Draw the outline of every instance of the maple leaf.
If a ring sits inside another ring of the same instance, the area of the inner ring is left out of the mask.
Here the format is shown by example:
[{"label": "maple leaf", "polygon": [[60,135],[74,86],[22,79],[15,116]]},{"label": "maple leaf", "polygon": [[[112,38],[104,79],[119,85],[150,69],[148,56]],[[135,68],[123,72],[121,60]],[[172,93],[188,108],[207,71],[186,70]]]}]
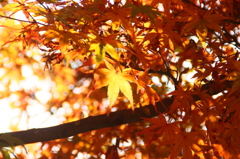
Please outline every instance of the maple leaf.
[{"label": "maple leaf", "polygon": [[186,91],[181,88],[182,87],[176,86],[178,89],[168,94],[169,95],[174,95],[175,97],[175,99],[172,105],[171,104],[171,109],[168,111],[171,113],[180,108],[181,111],[183,111],[183,110],[187,112],[186,116],[187,115],[189,115],[188,112],[189,112],[191,108],[191,104],[195,104],[194,100],[192,96],[195,93],[188,89]]},{"label": "maple leaf", "polygon": [[148,5],[138,6],[137,6],[133,4],[126,4],[125,7],[130,7],[132,8],[131,17],[132,18],[134,18],[137,14],[141,13],[145,13],[149,18],[151,21],[151,22],[155,24],[156,22],[156,17],[154,16],[158,15],[162,17],[162,15],[157,11],[156,10],[154,7]]},{"label": "maple leaf", "polygon": [[[32,131],[10,133],[17,136],[27,143],[39,141],[43,142],[40,149],[41,157],[50,158],[70,158],[85,151],[87,155],[102,156],[109,158],[122,158],[117,150],[125,151],[124,158],[133,158],[140,153],[144,159],[149,154],[148,158],[240,158],[239,153],[240,132],[239,119],[240,109],[239,104],[240,70],[238,34],[239,22],[239,6],[236,1],[230,0],[189,1],[185,0],[137,0],[131,1],[111,0],[85,0],[77,1],[37,0],[6,1],[1,0],[0,8],[1,46],[0,71],[1,102],[9,101],[11,107],[15,107],[22,112],[31,107],[31,102],[42,102],[38,93],[42,89],[38,81],[36,88],[24,87],[25,77],[27,82],[29,75],[34,73],[34,78],[40,80],[45,73],[39,72],[40,65],[37,65],[38,53],[34,50],[39,48],[46,55],[40,60],[45,63],[45,68],[55,65],[51,72],[51,89],[46,90],[52,94],[52,98],[44,105],[50,113],[64,109],[63,122],[79,121],[58,126],[54,128],[38,129],[37,131],[53,130],[41,137],[24,138]],[[108,118],[104,115],[99,115],[107,112],[103,102],[108,95],[111,108],[114,103],[122,109],[134,104],[143,106],[145,115],[148,115],[147,122],[140,122],[139,116],[142,112],[141,108],[137,109],[134,114],[128,114],[132,110],[127,110],[110,113]],[[184,74],[189,75],[195,71],[194,79],[197,86],[193,86]],[[134,144],[125,148],[124,144],[120,146],[118,140],[123,138]],[[10,158],[9,151],[0,147],[3,157]],[[53,141],[47,141],[59,138],[64,138],[75,135],[73,138]],[[175,90],[170,94],[166,88],[175,86]],[[26,52],[25,58],[19,58],[19,52]],[[138,137],[133,134],[140,129],[144,129]],[[103,129],[99,129],[120,124],[125,124],[118,127]],[[60,151],[52,153],[54,146],[60,147]],[[17,130],[18,124],[9,126],[12,130]],[[28,67],[33,64],[32,71],[25,69],[25,63]],[[15,93],[15,82],[21,85]],[[18,19],[19,13],[24,14],[25,18]],[[116,145],[112,145],[113,138],[117,138]],[[152,111],[153,106],[157,112],[165,113],[162,115]],[[10,142],[0,142],[13,146]],[[91,130],[95,130],[84,134],[80,133]],[[65,65],[56,65],[63,61]],[[149,144],[150,149],[143,148]],[[82,119],[91,115],[97,116]],[[124,121],[116,117],[124,117]],[[35,95],[37,100],[30,98]],[[72,149],[78,150],[73,154]],[[166,99],[159,99],[165,95]],[[173,80],[164,80],[165,77]],[[91,98],[86,98],[91,93]],[[65,131],[67,126],[70,131]],[[143,139],[142,134],[147,134]],[[5,47],[11,43],[11,47]],[[124,98],[118,98],[121,94]],[[54,131],[59,132],[52,135]],[[24,77],[22,81],[21,73]]]},{"label": "maple leaf", "polygon": [[113,46],[108,43],[104,43],[102,40],[100,43],[94,43],[90,45],[90,50],[94,50],[95,54],[96,62],[96,68],[98,67],[105,57],[106,52],[114,59],[118,61],[119,61],[120,58],[117,52]]},{"label": "maple leaf", "polygon": [[201,151],[201,149],[198,142],[202,140],[201,139],[196,137],[197,135],[199,138],[199,133],[202,133],[198,131],[194,131],[189,133],[184,132],[177,134],[175,140],[174,139],[175,145],[174,143],[173,149],[171,153],[171,158],[176,158],[176,155],[177,157],[182,150],[183,152],[183,157],[186,158],[191,159],[193,155],[193,152],[197,152],[196,153]]},{"label": "maple leaf", "polygon": [[[213,14],[213,9],[206,11],[204,15],[202,17],[195,13],[189,13],[192,15],[181,17],[177,20],[180,22],[189,22],[182,28],[181,35],[182,35],[185,33],[192,31],[194,29],[196,29],[197,34],[202,44],[208,33],[208,32],[207,28],[216,30],[217,31],[220,33],[222,33],[220,26],[217,23],[217,21],[220,21],[226,19],[230,19],[227,17],[221,16],[217,14]],[[205,43],[201,45],[206,45]]]},{"label": "maple leaf", "polygon": [[[159,114],[157,118],[152,118],[150,119],[146,118],[142,118],[147,121],[148,121],[154,125],[149,126],[151,127],[146,128],[140,132],[136,133],[139,134],[144,134],[153,135],[152,139],[147,143],[149,143],[157,139],[156,136],[160,137],[164,136],[168,144],[169,142],[172,146],[174,143],[174,139],[176,134],[177,134],[181,131],[177,124],[179,124],[179,122],[172,123],[168,123],[163,115],[164,114]],[[166,142],[162,143],[165,144],[165,143]]]},{"label": "maple leaf", "polygon": [[95,73],[99,75],[100,75],[98,80],[96,82],[96,87],[99,88],[106,86],[108,86],[108,92],[107,92],[109,100],[110,100],[110,106],[112,106],[117,98],[118,95],[120,91],[129,99],[131,105],[133,110],[133,99],[132,90],[131,86],[129,82],[130,81],[134,82],[135,81],[134,77],[127,73],[129,69],[125,69],[121,71],[114,68],[111,64],[106,61],[105,62],[107,68],[103,68],[97,69]]},{"label": "maple leaf", "polygon": [[238,145],[240,144],[234,145],[231,143],[231,140],[226,140],[225,138],[225,140],[221,138],[218,138],[218,140],[220,144],[213,144],[213,146],[218,152],[221,156],[224,156],[224,158],[239,158],[239,151],[240,150],[236,151],[236,147],[240,147]]}]

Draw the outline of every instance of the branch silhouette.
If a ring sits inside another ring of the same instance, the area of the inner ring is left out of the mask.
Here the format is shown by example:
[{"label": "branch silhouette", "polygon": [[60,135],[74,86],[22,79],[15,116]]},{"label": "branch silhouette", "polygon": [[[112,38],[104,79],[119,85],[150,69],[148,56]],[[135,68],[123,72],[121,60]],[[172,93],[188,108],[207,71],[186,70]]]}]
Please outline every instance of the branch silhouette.
[{"label": "branch silhouette", "polygon": [[[0,146],[4,147],[22,145],[31,143],[48,141],[52,140],[65,138],[82,133],[103,128],[110,127],[118,126],[124,124],[142,121],[142,117],[146,118],[150,118],[158,115],[159,114],[152,105],[148,105],[140,108],[135,108],[133,113],[132,109],[126,109],[115,112],[110,113],[96,116],[92,116],[72,122],[63,124],[56,126],[44,128],[31,129],[29,130],[13,132],[4,133],[0,134]],[[212,90],[207,92],[210,96],[218,93],[224,90],[232,85],[232,81],[225,81],[225,87],[219,88],[216,90],[210,89],[214,83],[212,80],[210,83],[202,86],[202,90]],[[159,112],[163,113],[168,111],[165,109],[169,109],[175,98],[166,98],[159,102],[155,104]],[[13,137],[19,139],[10,143],[4,140],[4,136]],[[193,96],[195,100],[199,100],[199,96]]]}]

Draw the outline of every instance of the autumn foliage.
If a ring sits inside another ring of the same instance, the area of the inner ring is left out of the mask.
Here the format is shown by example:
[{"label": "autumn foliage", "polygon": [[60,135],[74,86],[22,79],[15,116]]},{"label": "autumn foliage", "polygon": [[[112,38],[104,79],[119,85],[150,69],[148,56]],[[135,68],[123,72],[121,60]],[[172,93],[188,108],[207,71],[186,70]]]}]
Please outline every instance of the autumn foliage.
[{"label": "autumn foliage", "polygon": [[[61,1],[51,0],[14,0],[10,1],[1,1],[0,16],[1,28],[0,75],[1,81],[0,86],[1,98],[7,100],[11,108],[18,111],[18,116],[11,120],[8,131],[13,132],[1,134],[0,145],[2,155],[6,158],[14,157],[23,158],[91,158],[122,159],[141,158],[145,159],[176,158],[190,159],[195,158],[240,158],[240,58],[239,54],[240,46],[240,2],[236,0],[109,0],[83,0],[79,1],[65,0]],[[41,111],[37,114],[31,112],[41,106]],[[23,123],[34,126],[21,127]],[[46,113],[48,117],[36,117]],[[53,125],[50,124],[50,118],[55,120]],[[27,131],[14,133],[23,129]],[[60,125],[55,127],[47,128],[54,125]],[[28,148],[28,155],[24,150]],[[3,104],[0,109],[5,109]],[[35,144],[28,143],[39,142]]]}]

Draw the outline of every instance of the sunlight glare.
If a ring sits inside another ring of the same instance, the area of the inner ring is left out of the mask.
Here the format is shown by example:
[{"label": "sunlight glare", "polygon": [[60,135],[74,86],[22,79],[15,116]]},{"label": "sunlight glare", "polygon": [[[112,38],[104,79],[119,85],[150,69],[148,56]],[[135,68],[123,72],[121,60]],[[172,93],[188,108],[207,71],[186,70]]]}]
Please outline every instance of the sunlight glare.
[{"label": "sunlight glare", "polygon": [[11,120],[12,116],[13,118],[12,110],[9,104],[9,99],[5,98],[4,98],[0,100],[1,111],[0,112],[0,122],[1,126],[0,128],[0,132],[5,132],[10,131],[8,127],[9,127]]},{"label": "sunlight glare", "polygon": [[155,84],[161,84],[160,79],[159,81],[159,77],[155,76],[154,77],[153,75],[152,80]]},{"label": "sunlight glare", "polygon": [[48,101],[52,98],[52,94],[47,90],[40,90],[42,91],[37,91],[35,94],[36,98],[40,101],[41,101],[42,104],[47,104]]}]

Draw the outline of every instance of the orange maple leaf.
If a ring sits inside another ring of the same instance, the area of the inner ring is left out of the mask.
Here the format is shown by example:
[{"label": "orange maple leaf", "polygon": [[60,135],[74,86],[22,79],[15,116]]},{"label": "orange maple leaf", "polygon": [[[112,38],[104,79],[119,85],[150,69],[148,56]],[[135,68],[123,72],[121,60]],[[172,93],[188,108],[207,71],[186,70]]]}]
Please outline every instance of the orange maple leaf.
[{"label": "orange maple leaf", "polygon": [[183,132],[182,132],[176,135],[175,138],[174,143],[175,143],[173,147],[172,151],[170,155],[171,158],[176,158],[182,150],[183,154],[183,157],[189,159],[191,159],[193,155],[193,152],[197,152],[196,153],[201,151],[201,149],[198,143],[198,140],[201,140],[196,136],[199,136],[200,131],[194,131],[189,133]]},{"label": "orange maple leaf", "polygon": [[153,118],[149,119],[147,118],[143,118],[143,119],[148,121],[153,124],[149,127],[140,132],[137,133],[142,134],[144,134],[153,135],[152,139],[149,142],[149,143],[157,139],[156,136],[159,137],[164,136],[168,144],[169,142],[172,146],[173,145],[175,136],[177,134],[181,131],[177,124],[179,124],[179,122],[169,123],[167,122],[165,117],[161,114],[157,117],[159,118]]}]

